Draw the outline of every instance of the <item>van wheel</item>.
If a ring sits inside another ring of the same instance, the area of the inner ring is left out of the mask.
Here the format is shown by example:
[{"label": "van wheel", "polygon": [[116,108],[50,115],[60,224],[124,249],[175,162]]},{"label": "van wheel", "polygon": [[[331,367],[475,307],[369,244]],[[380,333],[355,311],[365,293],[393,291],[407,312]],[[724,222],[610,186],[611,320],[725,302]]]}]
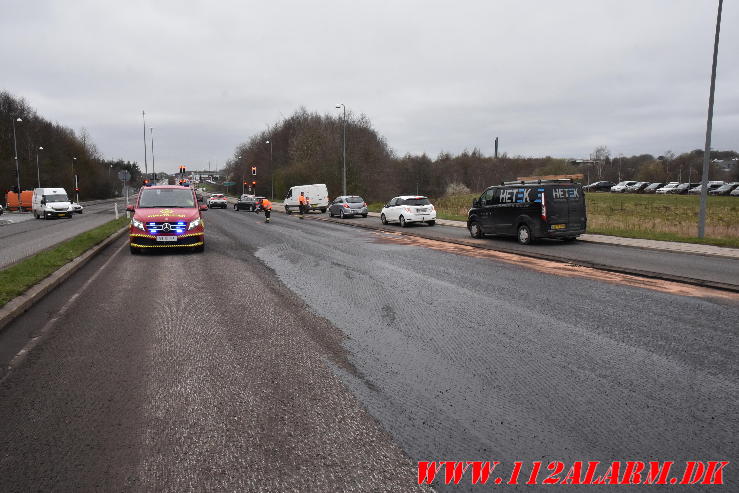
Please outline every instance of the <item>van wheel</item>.
[{"label": "van wheel", "polygon": [[288,207],[286,205],[285,208],[285,212],[287,215],[291,215],[292,213]]},{"label": "van wheel", "polygon": [[387,225],[388,223],[385,215],[384,213],[380,215],[381,222],[383,225]]},{"label": "van wheel", "polygon": [[321,213],[325,213],[327,209],[325,208],[321,208],[320,211]]},{"label": "van wheel", "polygon": [[530,227],[526,224],[522,224],[518,227],[518,231],[517,238],[519,243],[523,245],[527,245],[531,244],[533,240]]},{"label": "van wheel", "polygon": [[405,228],[406,226],[406,221],[404,217],[404,216],[401,215],[399,218],[399,224],[401,228]]},{"label": "van wheel", "polygon": [[470,235],[474,238],[480,239],[483,238],[483,233],[481,228],[479,224],[475,221],[474,221],[472,222],[471,222],[469,227]]},{"label": "van wheel", "polygon": [[434,226],[435,224],[435,220],[429,220],[431,221],[427,221],[428,226]]},{"label": "van wheel", "polygon": [[362,214],[363,219],[364,218],[367,218],[368,216],[368,214]]},{"label": "van wheel", "polygon": [[48,219],[48,216],[46,212],[44,210],[43,215],[43,219],[46,220]]},{"label": "van wheel", "polygon": [[562,239],[564,240],[562,241],[567,242],[574,242],[576,239],[576,237],[567,237]]}]

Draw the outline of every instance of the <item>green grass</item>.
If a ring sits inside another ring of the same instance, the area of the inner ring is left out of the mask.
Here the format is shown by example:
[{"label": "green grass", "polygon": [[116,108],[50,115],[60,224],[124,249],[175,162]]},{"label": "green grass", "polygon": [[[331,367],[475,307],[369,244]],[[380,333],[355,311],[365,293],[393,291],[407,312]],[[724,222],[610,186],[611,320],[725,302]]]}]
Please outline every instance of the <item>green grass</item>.
[{"label": "green grass", "polygon": [[[708,198],[706,237],[702,239],[697,238],[697,225],[699,202],[699,196],[675,195],[590,193],[586,195],[589,233],[602,234],[625,237],[696,243],[739,248],[739,198],[726,196]],[[466,221],[468,209],[478,194],[467,194],[431,199],[437,210],[437,216],[442,219]],[[377,212],[381,210],[383,203],[377,202],[369,205],[370,211]]]},{"label": "green grass", "polygon": [[18,263],[0,271],[0,308],[14,298],[24,293],[31,287],[50,275],[61,267],[80,255],[126,225],[129,221],[125,216],[81,234],[54,247],[36,254]]}]

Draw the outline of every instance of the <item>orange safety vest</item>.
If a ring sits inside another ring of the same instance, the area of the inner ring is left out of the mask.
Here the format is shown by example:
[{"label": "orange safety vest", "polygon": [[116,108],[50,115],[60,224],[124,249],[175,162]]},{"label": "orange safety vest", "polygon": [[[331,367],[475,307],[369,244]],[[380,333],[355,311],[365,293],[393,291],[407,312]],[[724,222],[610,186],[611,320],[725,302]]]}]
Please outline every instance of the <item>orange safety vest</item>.
[{"label": "orange safety vest", "polygon": [[304,205],[307,201],[307,197],[303,195],[302,195],[298,198],[300,206],[301,205]]},{"label": "orange safety vest", "polygon": [[261,203],[261,205],[262,209],[267,210],[271,210],[272,206],[271,202],[269,200],[265,199],[263,199]]}]

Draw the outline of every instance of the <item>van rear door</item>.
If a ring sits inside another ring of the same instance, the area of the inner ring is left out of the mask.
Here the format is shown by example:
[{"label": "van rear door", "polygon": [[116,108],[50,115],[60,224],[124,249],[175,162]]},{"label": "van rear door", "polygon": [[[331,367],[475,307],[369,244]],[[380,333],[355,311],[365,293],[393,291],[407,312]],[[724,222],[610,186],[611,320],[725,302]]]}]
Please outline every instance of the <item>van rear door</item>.
[{"label": "van rear door", "polygon": [[584,220],[585,214],[584,198],[581,186],[574,184],[565,184],[545,187],[546,201],[546,212],[548,229],[558,230],[559,229],[576,229],[581,227]]}]

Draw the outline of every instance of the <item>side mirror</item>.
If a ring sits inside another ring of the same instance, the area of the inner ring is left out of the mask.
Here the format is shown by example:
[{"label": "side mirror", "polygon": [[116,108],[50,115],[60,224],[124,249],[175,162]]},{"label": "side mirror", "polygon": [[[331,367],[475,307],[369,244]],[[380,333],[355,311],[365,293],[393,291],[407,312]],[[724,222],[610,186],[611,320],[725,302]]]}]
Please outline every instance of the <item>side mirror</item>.
[{"label": "side mirror", "polygon": [[126,210],[130,212],[134,212],[135,210],[135,209],[134,205],[127,205],[126,208]]},{"label": "side mirror", "polygon": [[41,205],[45,205],[46,203],[46,199],[44,199],[42,198],[40,202]]},{"label": "side mirror", "polygon": [[208,210],[208,206],[204,204],[202,204],[199,206],[199,210],[201,211],[205,211]]},{"label": "side mirror", "polygon": [[481,203],[480,199],[474,199],[472,204],[473,208],[479,208],[481,204]]}]

